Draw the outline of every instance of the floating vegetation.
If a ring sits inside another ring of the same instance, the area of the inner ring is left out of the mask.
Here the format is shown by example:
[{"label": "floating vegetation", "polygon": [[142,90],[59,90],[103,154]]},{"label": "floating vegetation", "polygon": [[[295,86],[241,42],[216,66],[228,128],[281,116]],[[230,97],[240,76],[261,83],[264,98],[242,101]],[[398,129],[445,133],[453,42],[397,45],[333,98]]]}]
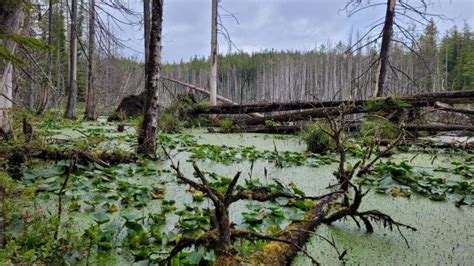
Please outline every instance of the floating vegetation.
[{"label": "floating vegetation", "polygon": [[253,146],[232,147],[223,145],[219,146],[206,144],[189,147],[185,150],[191,153],[190,160],[209,160],[227,165],[245,160],[249,161],[264,160],[273,163],[278,167],[284,167],[301,166],[305,165],[311,167],[318,167],[322,165],[330,164],[337,161],[333,155],[323,155],[308,153],[304,153],[285,151],[280,152],[276,150],[272,151],[259,151]]},{"label": "floating vegetation", "polygon": [[[470,180],[458,180],[456,181],[445,178],[435,177],[431,174],[425,171],[416,171],[406,160],[399,163],[395,163],[391,161],[380,162],[375,166],[373,175],[366,175],[360,178],[357,183],[375,186],[377,192],[389,194],[395,197],[400,196],[405,197],[409,197],[413,191],[425,196],[434,201],[446,200],[448,198],[453,201],[458,205],[474,205],[474,183]],[[459,171],[459,168],[453,168],[452,173],[456,174],[460,173],[464,175],[466,171]],[[437,172],[441,170],[448,172],[449,170],[445,168],[441,169],[437,168]]]},{"label": "floating vegetation", "polygon": [[[52,233],[58,228],[57,215],[58,196],[65,179],[64,173],[71,164],[70,160],[48,161],[28,158],[20,166],[20,181],[11,181],[20,189],[11,191],[15,200],[9,202],[8,229],[15,227],[6,234],[10,246],[0,251],[0,262],[19,264],[122,264],[126,263],[159,264],[185,239],[202,237],[212,228],[212,204],[206,193],[189,187],[174,176],[160,152],[158,160],[146,160],[138,157],[134,162],[108,165],[99,161],[81,161],[76,164],[64,189],[63,198],[63,215],[57,240]],[[211,188],[224,195],[232,180],[227,174],[231,171],[241,171],[249,165],[256,166],[236,184],[236,191],[257,191],[262,194],[285,195],[266,202],[244,200],[230,209],[232,228],[277,238],[289,225],[305,221],[305,216],[319,201],[306,196],[315,191],[325,193],[324,189],[330,182],[337,159],[334,154],[321,155],[304,152],[294,136],[280,135],[248,135],[255,146],[238,146],[241,135],[225,135],[231,140],[224,145],[212,145],[207,143],[216,141],[191,130],[191,133],[172,134],[160,133],[157,140],[165,149],[172,151],[174,159],[184,165],[184,161],[213,162],[217,164],[204,164],[207,168],[203,171]],[[472,203],[472,155],[466,154],[450,157],[442,154],[443,162],[430,173],[410,162],[378,165],[372,175],[363,176],[359,181],[365,185],[377,187],[376,191],[399,197],[409,197],[415,193],[425,195],[433,199],[450,200],[460,206]],[[58,140],[52,145],[58,150],[72,150],[82,148],[91,150],[129,151],[137,147],[134,127],[127,124],[124,132],[118,132],[115,124],[105,122],[74,124],[68,125],[68,121],[50,119],[43,127],[56,132],[49,138]],[[215,264],[219,256],[212,247],[197,245],[179,252],[169,262],[174,265]],[[264,251],[270,240],[238,240],[232,244],[239,257],[251,261],[257,251]],[[347,139],[348,164],[356,158],[363,158],[366,147],[359,141]],[[350,261],[366,262],[350,252],[346,256]],[[199,177],[190,175],[190,168],[182,166],[184,172],[199,182]],[[444,174],[457,177],[452,180],[435,177]],[[375,195],[371,191],[368,202],[372,205]],[[284,181],[275,180],[272,176],[277,176]],[[15,221],[21,221],[24,225],[19,226]],[[423,204],[440,204],[427,201]],[[317,171],[309,167],[321,167]],[[404,157],[402,151],[396,156]],[[271,150],[272,142],[276,148]],[[292,145],[287,151],[282,150]],[[244,161],[250,164],[239,164]]]}]

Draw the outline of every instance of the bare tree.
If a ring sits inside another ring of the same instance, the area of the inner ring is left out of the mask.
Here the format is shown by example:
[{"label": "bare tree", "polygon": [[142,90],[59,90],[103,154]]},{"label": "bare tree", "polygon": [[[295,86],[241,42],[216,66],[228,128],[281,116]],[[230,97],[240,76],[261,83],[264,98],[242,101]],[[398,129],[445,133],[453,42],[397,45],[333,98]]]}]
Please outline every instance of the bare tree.
[{"label": "bare tree", "polygon": [[382,43],[380,51],[379,60],[376,75],[376,79],[373,97],[380,97],[383,93],[388,63],[388,59],[390,50],[390,46],[393,34],[393,25],[395,13],[395,4],[396,0],[387,0],[386,12],[384,25],[382,33]]},{"label": "bare tree", "polygon": [[212,0],[212,10],[211,33],[211,42],[210,65],[210,76],[209,80],[210,92],[210,105],[213,106],[217,105],[217,36],[218,14],[218,0]]},{"label": "bare tree", "polygon": [[70,57],[69,88],[69,92],[67,105],[66,109],[65,118],[72,119],[76,119],[76,112],[77,90],[77,27],[77,10],[78,4],[77,0],[72,0],[71,7],[71,15],[70,38]]},{"label": "bare tree", "polygon": [[[447,19],[444,16],[427,12],[428,8],[427,1],[423,0],[413,1],[401,1],[393,0],[375,1],[349,0],[344,8],[348,13],[349,17],[353,15],[369,8],[380,6],[386,6],[386,11],[384,17],[378,19],[373,23],[368,31],[354,44],[350,47],[348,51],[353,52],[377,43],[381,39],[380,53],[370,65],[369,69],[377,64],[375,76],[375,86],[372,96],[377,97],[381,96],[385,93],[386,87],[386,79],[388,70],[394,72],[394,77],[403,76],[407,78],[417,87],[419,87],[411,76],[395,65],[391,64],[390,56],[392,43],[396,43],[411,52],[421,60],[426,68],[429,69],[419,52],[420,48],[416,36],[405,25],[413,25],[420,24],[426,26],[432,17]],[[370,34],[377,29],[383,25],[382,31],[374,36]],[[369,73],[368,70],[363,73]],[[417,6],[416,2],[420,3]]]},{"label": "bare tree", "polygon": [[[53,16],[53,0],[49,0],[48,11],[48,44],[51,48],[53,44],[53,29],[54,25]],[[37,114],[41,114],[47,109],[49,98],[49,89],[48,91],[49,86],[47,84],[43,86],[42,102],[41,100],[41,102]],[[52,49],[48,49],[47,60],[47,79],[46,83],[50,82],[52,78]]]},{"label": "bare tree", "polygon": [[153,0],[152,5],[152,15],[149,50],[149,57],[147,63],[146,61],[148,74],[147,72],[146,98],[144,114],[144,119],[138,141],[138,152],[148,156],[154,155],[156,150],[156,137],[158,114],[158,88],[161,72],[161,45],[162,31],[163,9],[163,0]]},{"label": "bare tree", "polygon": [[88,78],[87,87],[86,102],[85,119],[90,120],[95,120],[97,117],[96,113],[95,90],[95,37],[96,17],[95,0],[89,0],[89,44],[88,51],[89,49],[88,64]]},{"label": "bare tree", "polygon": [[144,24],[144,49],[145,63],[145,74],[147,74],[147,64],[149,56],[150,33],[151,22],[151,18],[150,11],[151,5],[150,0],[143,0],[144,8],[143,6],[144,14],[143,20]]}]

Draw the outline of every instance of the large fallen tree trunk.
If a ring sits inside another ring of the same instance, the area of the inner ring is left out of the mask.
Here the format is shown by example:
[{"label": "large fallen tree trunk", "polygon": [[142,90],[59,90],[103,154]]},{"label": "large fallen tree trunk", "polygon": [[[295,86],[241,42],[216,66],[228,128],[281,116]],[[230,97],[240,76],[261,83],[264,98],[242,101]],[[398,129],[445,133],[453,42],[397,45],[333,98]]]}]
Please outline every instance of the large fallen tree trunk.
[{"label": "large fallen tree trunk", "polygon": [[438,102],[436,102],[434,106],[440,110],[448,112],[452,112],[469,115],[474,115],[474,110],[469,109],[465,108],[457,108],[444,103]]},{"label": "large fallen tree trunk", "polygon": [[[345,107],[344,112],[348,114],[364,113],[397,110],[403,108],[416,108],[433,106],[440,98],[428,98],[424,99],[414,98],[402,98],[396,101],[406,104],[406,107],[402,107],[398,105],[392,104],[394,99],[388,98],[377,99],[360,102],[353,102]],[[240,123],[251,125],[261,124],[268,120],[276,122],[283,122],[305,120],[312,118],[321,118],[329,116],[339,115],[341,111],[339,106],[337,107],[326,107],[287,113],[274,115],[270,116],[253,118],[240,121]],[[452,103],[470,103],[474,102],[474,90],[472,93],[472,97],[463,97],[459,96],[453,97],[443,98],[442,101]]]},{"label": "large fallen tree trunk", "polygon": [[19,180],[22,176],[23,163],[27,161],[30,158],[36,158],[44,160],[51,160],[55,161],[64,160],[72,160],[74,157],[78,162],[86,164],[91,163],[95,163],[103,167],[108,167],[122,163],[129,163],[136,162],[138,158],[135,153],[125,152],[88,151],[84,151],[71,149],[43,148],[38,148],[23,146],[25,147],[18,147],[13,150],[2,150],[1,153],[0,159],[6,160],[8,163],[7,171],[12,178]]},{"label": "large fallen tree trunk", "polygon": [[457,103],[472,103],[474,100],[474,90],[469,90],[467,91],[455,91],[445,92],[427,93],[419,94],[397,98],[383,97],[385,98],[375,98],[366,100],[346,101],[334,101],[312,102],[300,102],[278,103],[242,104],[244,105],[225,105],[209,107],[205,110],[194,110],[198,113],[236,114],[257,112],[261,113],[266,112],[272,112],[298,110],[337,107],[342,105],[359,106],[364,106],[370,103],[384,103],[388,99],[392,99],[416,105],[422,103],[426,106],[427,104],[432,105],[436,102],[441,102],[450,104]]},{"label": "large fallen tree trunk", "polygon": [[96,163],[102,166],[107,167],[112,165],[116,165],[122,163],[127,163],[136,162],[138,158],[135,153],[125,152],[118,152],[96,151],[82,151],[66,149],[43,149],[37,152],[33,152],[29,155],[32,157],[39,158],[47,160],[66,160],[71,159],[76,156],[80,162],[87,163]]},{"label": "large fallen tree trunk", "polygon": [[[218,131],[218,133],[252,133],[285,134],[298,133],[304,128],[300,125],[278,126],[268,126],[258,125],[256,126],[252,126],[236,127],[224,130]],[[405,130],[410,131],[423,131],[432,132],[455,131],[461,131],[474,132],[474,126],[462,125],[455,125],[433,124],[409,124],[405,126]],[[353,131],[359,129],[361,123],[353,123],[348,125],[348,130]]]},{"label": "large fallen tree trunk", "polygon": [[[210,95],[210,92],[205,89],[195,86],[191,84],[167,77],[162,77],[162,79],[170,81],[186,87],[204,94],[209,95]],[[237,105],[239,104],[227,98],[220,95],[217,95],[217,100],[227,104],[233,105]],[[264,117],[261,114],[253,112],[247,112],[246,114],[250,115],[252,117]],[[219,107],[217,106],[216,106],[214,107]]]},{"label": "large fallen tree trunk", "polygon": [[272,241],[265,245],[262,250],[257,252],[251,257],[250,264],[253,265],[290,265],[293,259],[300,250],[306,243],[314,230],[320,225],[329,213],[333,204],[344,194],[341,193],[336,193],[322,199],[310,210],[307,213],[302,221],[292,223],[281,233],[279,235],[278,239],[285,241]]}]

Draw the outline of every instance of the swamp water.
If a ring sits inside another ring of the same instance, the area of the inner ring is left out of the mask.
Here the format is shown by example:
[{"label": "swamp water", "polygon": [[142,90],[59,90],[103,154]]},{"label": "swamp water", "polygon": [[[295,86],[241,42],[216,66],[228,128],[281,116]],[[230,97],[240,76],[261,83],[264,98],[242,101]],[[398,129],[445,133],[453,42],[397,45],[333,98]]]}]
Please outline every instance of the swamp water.
[{"label": "swamp water", "polygon": [[[395,220],[417,228],[417,232],[401,229],[409,244],[410,249],[395,228],[393,232],[374,223],[375,232],[370,234],[365,233],[365,228],[359,229],[351,219],[338,222],[330,226],[322,225],[316,233],[334,240],[340,251],[347,250],[346,263],[368,265],[380,264],[399,265],[413,264],[422,265],[444,264],[467,265],[474,263],[474,232],[471,227],[474,222],[474,208],[469,206],[455,207],[453,203],[448,201],[437,202],[415,194],[408,198],[377,194],[372,190],[363,201],[361,210],[377,209],[389,215]],[[200,158],[194,158],[201,169],[231,178],[237,171],[242,171],[242,183],[244,178],[261,179],[262,183],[270,182],[270,178],[276,178],[285,184],[294,183],[307,195],[318,195],[324,193],[327,186],[334,183],[333,172],[336,168],[336,163],[322,163],[316,167],[305,164],[299,165],[288,165],[282,168],[267,160],[259,159],[252,162],[244,158],[235,160],[230,163]],[[111,174],[117,181],[122,179],[138,188],[160,184],[165,187],[164,198],[168,201],[174,201],[177,211],[193,201],[192,195],[186,191],[187,186],[177,184],[174,174],[169,171],[169,161],[159,161],[140,166],[128,164],[116,166]],[[186,132],[195,138],[199,145],[224,145],[230,147],[254,146],[256,151],[301,152],[305,151],[305,146],[297,137],[276,135],[242,134],[211,134],[198,129]],[[432,171],[438,167],[450,167],[452,161],[463,160],[462,155],[438,154],[434,160],[432,154],[396,153],[392,161],[411,160],[410,164],[415,168],[430,172],[433,176],[456,180],[461,177],[449,173]],[[83,124],[84,130],[93,130],[101,127],[107,139],[96,148],[123,150],[131,150],[130,139],[134,138],[134,128],[129,128],[126,133],[118,134],[113,132],[116,125],[102,121],[100,127],[92,123]],[[307,246],[308,252],[324,265],[341,264],[334,249],[319,237],[313,236]],[[115,206],[119,209],[107,215],[112,222],[110,226],[120,227],[120,217],[125,214],[137,216],[162,211],[163,205],[161,201],[151,200],[142,208]],[[94,193],[102,193],[85,178],[71,186],[70,196],[76,193],[80,197],[85,197],[92,201]],[[177,148],[172,153],[176,162],[180,162],[182,171],[188,176],[192,175],[189,150]],[[93,214],[83,209],[79,212],[70,213],[70,217],[74,222],[79,231],[93,223]],[[247,202],[240,202],[231,207],[231,218],[238,226],[243,223],[242,212],[248,211]],[[69,130],[58,133],[54,138],[72,139],[81,138],[81,134],[75,131]],[[172,230],[179,218],[176,214],[169,213],[164,231]],[[310,260],[300,255],[294,260],[293,265],[310,265]],[[53,197],[46,197],[40,202],[54,210],[55,201]],[[109,264],[129,264],[128,258],[120,255]],[[74,186],[82,186],[83,190],[74,190]],[[205,200],[200,206],[204,207],[209,203]],[[31,174],[39,169],[30,169]],[[290,222],[286,221],[282,228]]]}]

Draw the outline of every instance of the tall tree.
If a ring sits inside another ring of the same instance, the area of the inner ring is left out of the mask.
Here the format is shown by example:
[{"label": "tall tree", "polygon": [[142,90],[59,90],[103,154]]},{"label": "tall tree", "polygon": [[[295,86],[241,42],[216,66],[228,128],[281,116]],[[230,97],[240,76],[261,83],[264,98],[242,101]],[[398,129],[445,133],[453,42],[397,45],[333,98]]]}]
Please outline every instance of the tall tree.
[{"label": "tall tree", "polygon": [[210,105],[213,106],[217,105],[217,48],[218,50],[217,43],[217,35],[218,13],[218,0],[212,0],[212,10],[211,33],[211,42],[210,65],[210,75],[209,79],[210,93]]},{"label": "tall tree", "polygon": [[72,119],[76,119],[76,113],[77,91],[77,26],[78,28],[77,21],[77,16],[78,0],[72,0],[71,5],[71,15],[70,38],[70,57],[69,88],[69,92],[67,105],[66,109],[65,118]]},{"label": "tall tree", "polygon": [[389,58],[390,46],[392,40],[393,32],[393,28],[395,13],[395,4],[396,0],[387,0],[387,4],[384,25],[382,33],[382,43],[379,56],[379,60],[376,73],[376,81],[374,90],[373,97],[378,97],[383,95],[388,63]]},{"label": "tall tree", "polygon": [[435,24],[432,19],[426,26],[424,32],[420,37],[418,42],[420,51],[419,52],[419,57],[415,56],[416,62],[415,76],[419,77],[419,84],[425,89],[431,89],[431,91],[435,91],[435,87],[437,86],[437,66],[438,62],[437,35],[437,29]]},{"label": "tall tree", "polygon": [[152,15],[149,50],[149,57],[147,63],[147,75],[146,98],[144,114],[144,118],[138,140],[138,152],[148,156],[153,156],[156,151],[156,138],[158,114],[158,88],[161,72],[161,45],[163,13],[163,0],[153,0],[152,5]]},{"label": "tall tree", "polygon": [[10,110],[13,105],[13,65],[11,61],[16,59],[15,52],[17,44],[9,38],[9,34],[18,34],[22,27],[24,18],[23,1],[9,1],[0,3],[0,56],[2,59],[0,62],[0,137],[9,138],[12,134],[12,128],[10,120]]},{"label": "tall tree", "polygon": [[[383,22],[374,22],[370,29],[348,50],[352,52],[377,43],[381,40],[381,45],[378,56],[372,62],[369,68],[373,66],[377,66],[375,73],[375,86],[373,90],[372,96],[377,97],[383,95],[387,89],[386,86],[387,73],[390,69],[394,73],[393,77],[399,81],[401,76],[406,78],[418,88],[416,80],[407,73],[401,70],[400,66],[392,64],[390,59],[391,47],[392,43],[396,43],[413,52],[416,56],[420,57],[418,41],[415,34],[410,29],[417,24],[428,24],[433,16],[444,20],[445,16],[429,13],[427,12],[428,6],[428,2],[424,0],[408,1],[386,0],[383,2],[377,2],[369,0],[348,0],[346,4],[345,9],[350,16],[372,7],[385,6],[385,14]],[[378,29],[383,26],[381,32],[374,35],[370,35],[373,31]],[[371,75],[369,69],[364,73]],[[358,44],[362,42],[366,43],[361,46]],[[397,28],[397,32],[393,31]]]},{"label": "tall tree", "polygon": [[96,113],[95,90],[95,37],[96,17],[95,0],[89,0],[89,32],[88,57],[88,77],[87,86],[86,101],[85,120],[95,120],[97,117]]},{"label": "tall tree", "polygon": [[147,73],[147,64],[149,56],[150,32],[151,22],[151,13],[150,15],[151,4],[150,0],[143,0],[144,7],[143,5],[144,14],[143,18],[144,24],[144,45],[145,65],[145,76]]},{"label": "tall tree", "polygon": [[[52,78],[52,54],[53,50],[52,49],[48,49],[47,60],[47,75],[45,83],[43,86],[43,89],[41,102],[37,114],[41,114],[47,109],[49,100],[49,85],[48,83],[50,83]],[[54,24],[53,17],[54,19],[53,1],[55,0],[49,0],[48,11],[48,43],[49,47],[53,47]]]}]

